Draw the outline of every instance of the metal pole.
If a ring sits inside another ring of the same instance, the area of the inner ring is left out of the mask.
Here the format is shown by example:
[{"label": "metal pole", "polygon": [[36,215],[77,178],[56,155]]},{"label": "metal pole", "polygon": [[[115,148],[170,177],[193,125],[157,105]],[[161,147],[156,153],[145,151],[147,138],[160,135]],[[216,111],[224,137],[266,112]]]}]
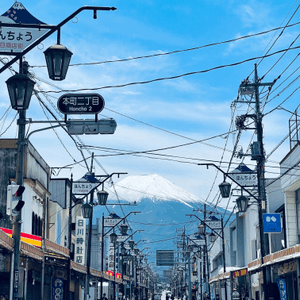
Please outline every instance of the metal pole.
[{"label": "metal pole", "polygon": [[[90,195],[90,205],[92,206],[91,213],[89,217],[88,232],[88,238],[87,261],[86,265],[87,267],[87,271],[85,285],[85,290],[84,295],[85,293],[85,300],[88,300],[89,290],[89,286],[90,270],[91,252],[91,247],[92,233],[92,229],[93,211],[93,205],[94,193],[93,191]],[[91,164],[90,172],[94,175],[92,172],[93,166],[94,153],[92,153]]]},{"label": "metal pole", "polygon": [[[17,185],[23,185],[24,169],[25,144],[25,137],[26,115],[26,110],[19,110],[18,128],[18,135],[17,156],[17,160],[16,181]],[[17,300],[18,296],[19,273],[20,251],[20,244],[21,226],[22,220],[21,211],[19,211],[13,222],[13,229],[12,236],[14,240],[14,263],[12,271],[14,277],[13,294],[13,299]],[[22,196],[21,196],[19,200],[22,200]]]},{"label": "metal pole", "polygon": [[[89,290],[89,285],[90,269],[91,251],[91,247],[92,229],[93,209],[92,208],[91,214],[89,218],[88,233],[88,245],[87,254],[88,252],[87,258],[87,262],[86,267],[87,265],[87,271],[85,285],[85,300],[88,300]],[[91,193],[90,202],[91,200],[91,206],[93,202],[93,193]]]},{"label": "metal pole", "polygon": [[[200,291],[200,300],[203,300],[203,287],[202,289],[203,279],[202,277],[203,275],[202,271],[201,273],[202,263],[200,259],[199,265],[200,269],[199,267],[199,273],[200,277],[199,275],[200,281],[199,279]],[[201,247],[200,248],[201,250]],[[203,255],[202,256],[203,258]]]},{"label": "metal pole", "polygon": [[224,277],[225,293],[225,300],[227,300],[227,283],[225,277],[226,269],[225,252],[225,238],[224,233],[223,218],[221,218],[221,222],[222,236],[222,244],[223,260],[223,265]]},{"label": "metal pole", "polygon": [[46,212],[46,193],[44,193],[43,196],[43,213],[42,230],[42,250],[43,254],[42,271],[41,289],[41,299],[44,299],[44,291],[45,273],[45,239],[46,233],[45,235],[46,226],[45,228]]},{"label": "metal pole", "polygon": [[191,253],[192,252],[188,251],[188,296],[189,300],[192,300],[191,289],[191,261],[190,257]]},{"label": "metal pole", "polygon": [[[205,228],[204,235],[205,239],[204,254],[205,260],[204,267],[205,275],[205,279],[206,285],[205,292],[208,292],[209,298],[210,300],[211,298],[210,288],[209,281],[209,266],[208,255],[207,246],[206,229],[206,225]],[[206,221],[206,204],[204,204],[204,221]]]},{"label": "metal pole", "polygon": [[116,282],[115,284],[116,276],[116,244],[114,241],[114,248],[113,246],[114,252],[114,275],[113,290],[113,295],[114,293],[113,299],[115,300],[116,298]]},{"label": "metal pole", "polygon": [[100,295],[100,299],[102,299],[103,295],[103,277],[104,265],[103,267],[104,261],[104,212],[102,215],[102,224],[101,241],[101,278]]},{"label": "metal pole", "polygon": [[70,189],[69,206],[69,212],[68,229],[69,227],[68,236],[68,241],[69,257],[67,273],[67,281],[66,290],[67,300],[71,299],[70,294],[71,273],[71,256],[70,258],[71,252],[71,237],[72,215],[72,194],[73,178],[73,174],[71,174],[71,185]]}]

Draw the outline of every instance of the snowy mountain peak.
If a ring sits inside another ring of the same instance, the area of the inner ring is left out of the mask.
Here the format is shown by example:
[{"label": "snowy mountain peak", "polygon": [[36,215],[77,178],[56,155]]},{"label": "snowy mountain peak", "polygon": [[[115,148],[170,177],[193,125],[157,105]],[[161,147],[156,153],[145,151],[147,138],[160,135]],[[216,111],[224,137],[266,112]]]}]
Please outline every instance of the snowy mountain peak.
[{"label": "snowy mountain peak", "polygon": [[[182,188],[175,185],[163,177],[156,174],[149,175],[143,175],[129,176],[120,181],[115,185],[116,191],[120,199],[132,202],[134,201],[138,202],[145,198],[154,202],[161,201],[178,201],[190,206],[188,203],[203,203],[203,201],[194,195],[188,192]],[[110,199],[116,198],[113,193],[110,193]]]}]

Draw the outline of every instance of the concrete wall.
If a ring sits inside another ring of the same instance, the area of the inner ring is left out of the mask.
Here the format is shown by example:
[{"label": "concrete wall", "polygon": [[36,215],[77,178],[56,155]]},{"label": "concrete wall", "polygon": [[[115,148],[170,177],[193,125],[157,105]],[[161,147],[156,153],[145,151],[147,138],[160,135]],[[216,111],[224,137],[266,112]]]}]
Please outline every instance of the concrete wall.
[{"label": "concrete wall", "polygon": [[[218,274],[221,269],[223,269],[222,246],[222,240],[219,236],[214,243],[209,253],[210,266],[210,270],[211,272],[210,276],[214,276]],[[226,267],[230,266],[231,259],[230,246],[230,229],[228,226],[224,228],[225,246],[225,255]],[[221,263],[215,268],[214,267],[214,261],[218,258],[219,258]],[[221,231],[219,231],[220,233],[221,235]]]},{"label": "concrete wall", "polygon": [[298,207],[298,212],[296,205],[296,192],[300,187],[300,173],[299,168],[294,168],[300,161],[300,146],[296,145],[280,163],[281,183],[282,189],[284,193],[285,211],[285,215],[287,222],[286,226],[287,240],[287,247],[291,247],[299,243],[298,233],[300,224],[297,219],[298,216],[300,216],[300,207]]}]

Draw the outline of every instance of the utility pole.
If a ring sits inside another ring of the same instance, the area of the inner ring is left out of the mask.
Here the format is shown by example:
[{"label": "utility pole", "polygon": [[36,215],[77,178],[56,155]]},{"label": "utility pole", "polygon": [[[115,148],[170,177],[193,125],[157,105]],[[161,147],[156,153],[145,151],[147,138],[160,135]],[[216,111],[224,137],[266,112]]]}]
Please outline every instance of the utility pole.
[{"label": "utility pole", "polygon": [[[204,251],[204,255],[203,270],[203,274],[205,281],[205,292],[208,293],[209,299],[211,299],[210,287],[209,282],[209,270],[208,255],[207,246],[206,229],[206,225],[205,227],[204,236],[205,240]],[[204,204],[204,221],[206,221],[206,204]]]},{"label": "utility pole", "polygon": [[[265,180],[265,157],[263,143],[263,134],[262,119],[262,115],[260,109],[259,90],[259,86],[265,86],[270,84],[262,84],[258,82],[257,66],[255,63],[255,75],[254,79],[256,115],[256,123],[257,139],[259,146],[260,154],[257,160],[257,170],[258,188],[258,192],[260,200],[258,207],[259,211],[260,236],[261,242],[261,262],[263,265],[263,259],[267,252],[266,246],[267,241],[266,237],[263,232],[263,215],[266,211],[266,203]],[[263,271],[263,289],[265,300],[269,299],[268,293],[266,268],[264,266]]]},{"label": "utility pole", "polygon": [[[258,151],[256,151],[255,143],[252,144],[252,156],[257,162],[257,176],[258,198],[258,212],[259,224],[260,240],[261,260],[261,264],[263,264],[263,259],[267,252],[268,240],[265,235],[263,231],[263,215],[266,211],[267,203],[266,199],[265,182],[265,156],[263,142],[263,136],[262,115],[260,106],[259,91],[259,87],[263,87],[262,86],[270,88],[275,83],[261,83],[259,79],[258,80],[257,64],[255,64],[254,77],[254,83],[243,82],[239,87],[246,89],[250,88],[254,89],[255,103],[255,116],[249,115],[248,116],[253,118],[255,122],[255,128],[257,135],[257,141]],[[263,283],[262,288],[265,300],[269,300],[268,290],[267,285],[267,270],[264,266],[262,269],[263,273]],[[245,126],[244,129],[248,129]]]}]

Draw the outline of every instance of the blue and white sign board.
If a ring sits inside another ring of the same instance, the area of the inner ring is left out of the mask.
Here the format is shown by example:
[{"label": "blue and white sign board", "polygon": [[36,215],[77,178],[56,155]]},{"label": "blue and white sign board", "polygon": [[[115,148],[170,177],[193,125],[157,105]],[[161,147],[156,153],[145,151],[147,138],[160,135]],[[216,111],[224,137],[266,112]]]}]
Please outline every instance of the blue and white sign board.
[{"label": "blue and white sign board", "polygon": [[264,233],[280,233],[281,231],[281,215],[278,213],[264,213],[263,216],[263,225]]},{"label": "blue and white sign board", "polygon": [[277,283],[280,295],[280,300],[287,300],[287,298],[286,283],[285,278],[277,278]]},{"label": "blue and white sign board", "polygon": [[53,278],[53,283],[52,292],[53,290],[52,296],[52,300],[62,300],[63,298],[63,280],[59,278]]}]

